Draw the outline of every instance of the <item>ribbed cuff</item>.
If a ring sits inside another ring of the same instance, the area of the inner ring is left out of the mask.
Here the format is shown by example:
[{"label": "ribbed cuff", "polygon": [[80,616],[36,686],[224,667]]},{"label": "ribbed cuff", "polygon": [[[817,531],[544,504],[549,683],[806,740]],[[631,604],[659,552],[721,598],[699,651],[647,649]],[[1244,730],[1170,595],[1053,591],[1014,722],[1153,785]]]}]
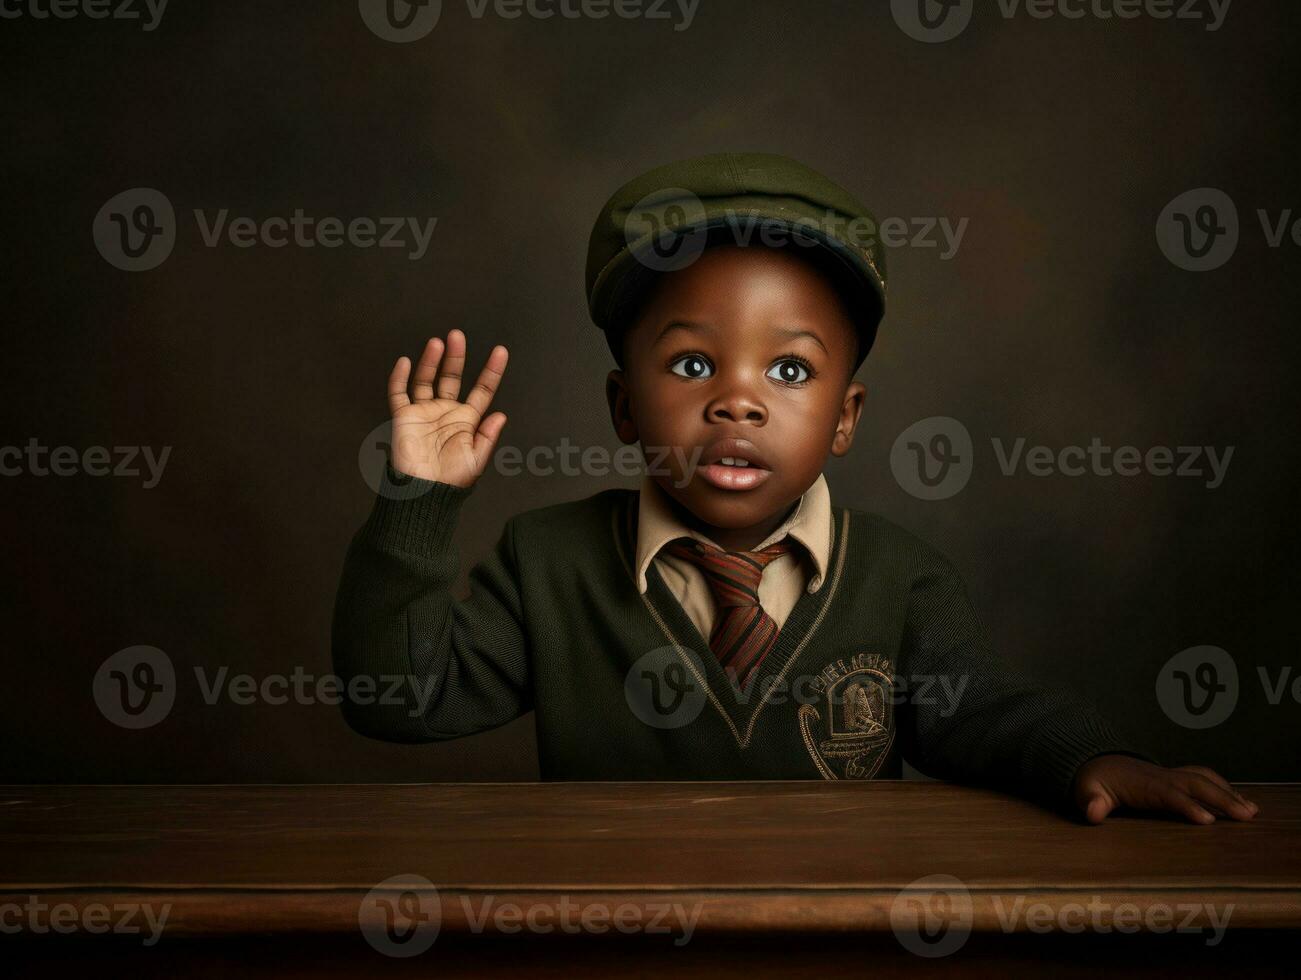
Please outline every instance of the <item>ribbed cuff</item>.
[{"label": "ribbed cuff", "polygon": [[1056,724],[1044,730],[1035,754],[1036,764],[1042,773],[1043,788],[1050,802],[1069,807],[1073,804],[1072,791],[1075,777],[1082,765],[1094,757],[1105,754],[1120,754],[1132,756],[1159,765],[1155,759],[1126,742],[1098,715],[1090,713],[1078,719],[1076,724]]},{"label": "ribbed cuff", "polygon": [[363,535],[383,549],[400,551],[424,557],[431,557],[450,548],[462,503],[474,489],[399,474],[386,463],[383,483],[379,489],[373,509],[363,529]]}]

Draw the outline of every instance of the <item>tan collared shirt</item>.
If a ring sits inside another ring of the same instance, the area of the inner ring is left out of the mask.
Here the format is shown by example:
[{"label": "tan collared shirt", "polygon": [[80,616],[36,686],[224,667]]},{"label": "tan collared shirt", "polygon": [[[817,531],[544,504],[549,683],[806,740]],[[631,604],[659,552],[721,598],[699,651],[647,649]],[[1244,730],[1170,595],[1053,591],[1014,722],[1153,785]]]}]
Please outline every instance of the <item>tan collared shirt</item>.
[{"label": "tan collared shirt", "polygon": [[[787,520],[753,550],[759,550],[789,535],[804,547],[770,561],[763,572],[758,591],[760,604],[780,628],[803,591],[817,592],[825,577],[831,542],[832,517],[830,496],[824,475],[820,475],[813,485],[803,494]],[[683,525],[674,512],[666,492],[649,476],[645,476],[640,489],[636,558],[637,588],[644,594],[647,589],[647,571],[653,562],[668,587],[705,638],[710,637],[717,613],[715,601],[703,573],[691,561],[660,551],[674,538],[690,537],[715,547],[721,547],[708,537]]]}]

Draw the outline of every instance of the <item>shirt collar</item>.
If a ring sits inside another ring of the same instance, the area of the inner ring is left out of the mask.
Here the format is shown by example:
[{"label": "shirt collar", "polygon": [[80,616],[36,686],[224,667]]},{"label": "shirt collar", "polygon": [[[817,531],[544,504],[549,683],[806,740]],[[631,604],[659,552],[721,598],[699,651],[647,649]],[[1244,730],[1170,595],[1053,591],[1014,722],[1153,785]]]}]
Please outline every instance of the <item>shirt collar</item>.
[{"label": "shirt collar", "polygon": [[[826,573],[831,541],[831,504],[829,490],[824,475],[820,473],[813,485],[802,495],[789,517],[770,535],[753,550],[759,550],[789,535],[806,548],[816,570],[806,587],[810,593],[819,590]],[[650,475],[645,475],[640,486],[636,551],[636,583],[640,594],[648,589],[647,574],[651,561],[666,544],[679,537],[691,537],[715,547],[720,547],[704,535],[685,526],[674,513],[668,496]]]}]

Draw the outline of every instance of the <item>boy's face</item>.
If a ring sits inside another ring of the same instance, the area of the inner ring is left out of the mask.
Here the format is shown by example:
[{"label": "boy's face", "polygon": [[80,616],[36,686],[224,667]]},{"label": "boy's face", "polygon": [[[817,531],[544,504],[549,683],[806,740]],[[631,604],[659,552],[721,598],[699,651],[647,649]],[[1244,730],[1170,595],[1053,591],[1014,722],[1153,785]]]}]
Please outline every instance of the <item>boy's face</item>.
[{"label": "boy's face", "polygon": [[[614,427],[624,444],[640,441],[655,480],[674,499],[709,527],[754,533],[716,537],[724,547],[753,547],[782,521],[791,506],[817,479],[828,456],[847,453],[863,403],[865,387],[851,379],[857,348],[856,331],[833,286],[813,267],[789,251],[758,247],[723,246],[706,250],[690,267],[662,275],[640,316],[624,338],[624,370],[611,371],[607,387]],[[720,455],[749,461],[740,468],[717,462]]]}]

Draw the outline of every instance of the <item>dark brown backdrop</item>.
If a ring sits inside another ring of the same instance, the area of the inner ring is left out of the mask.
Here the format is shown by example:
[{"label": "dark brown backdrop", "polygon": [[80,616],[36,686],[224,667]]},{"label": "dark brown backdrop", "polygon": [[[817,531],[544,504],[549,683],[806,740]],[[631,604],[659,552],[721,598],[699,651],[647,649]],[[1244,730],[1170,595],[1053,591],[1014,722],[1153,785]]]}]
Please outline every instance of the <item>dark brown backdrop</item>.
[{"label": "dark brown backdrop", "polygon": [[[514,354],[499,406],[512,416],[503,444],[614,446],[601,389],[611,359],[583,309],[582,266],[589,223],[612,188],[646,167],[676,157],[734,148],[790,153],[838,178],[884,216],[969,218],[960,252],[904,247],[892,252],[891,310],[861,375],[871,393],[855,452],[827,472],[839,502],[880,512],[941,546],[961,568],[1009,659],[1095,697],[1120,726],[1172,762],[1205,761],[1235,779],[1297,779],[1300,706],[1290,695],[1271,705],[1257,672],[1296,671],[1295,384],[1298,245],[1267,246],[1255,212],[1298,207],[1295,40],[1301,17],[1291,2],[1235,4],[1217,33],[1193,21],[1004,18],[983,1],[962,37],[930,46],[905,36],[885,3],[704,0],[687,31],[665,21],[474,18],[451,0],[428,38],[388,44],[364,27],[356,3],[173,3],[155,31],[108,19],[3,21],[5,445],[174,447],[159,485],[96,476],[5,476],[7,646],[0,709],[4,781],[333,781],[533,778],[536,774],[531,718],[452,744],[401,747],[362,740],[325,704],[205,705],[192,668],[254,674],[328,673],[330,608],[345,545],[369,506],[357,451],[383,416],[382,382],[393,357],[456,325],[468,331],[475,367],[494,341]],[[438,217],[428,255],[410,262],[400,250],[204,247],[192,209],[253,215]],[[1096,435],[1109,444],[1236,447],[1222,487],[1189,478],[1001,475],[989,439],[1085,445]],[[1177,194],[1208,185],[1229,193],[1242,215],[1242,244],[1225,267],[1196,275],[1171,265],[1156,244],[1156,217]],[[890,446],[911,423],[936,414],[961,419],[977,442],[976,465],[965,491],[934,503],[905,494],[890,472]],[[91,698],[92,676],[110,653],[140,643],[165,650],[180,676],[175,708],[143,732],[110,725]],[[113,195],[140,186],[160,189],[176,208],[179,232],[172,256],[151,272],[123,273],[96,252],[91,221]],[[1153,691],[1162,665],[1181,649],[1215,644],[1235,657],[1242,687],[1233,716],[1205,732],[1179,726],[1162,712]],[[607,478],[488,474],[467,504],[459,538],[465,563],[483,556],[511,512],[595,493]]]}]

